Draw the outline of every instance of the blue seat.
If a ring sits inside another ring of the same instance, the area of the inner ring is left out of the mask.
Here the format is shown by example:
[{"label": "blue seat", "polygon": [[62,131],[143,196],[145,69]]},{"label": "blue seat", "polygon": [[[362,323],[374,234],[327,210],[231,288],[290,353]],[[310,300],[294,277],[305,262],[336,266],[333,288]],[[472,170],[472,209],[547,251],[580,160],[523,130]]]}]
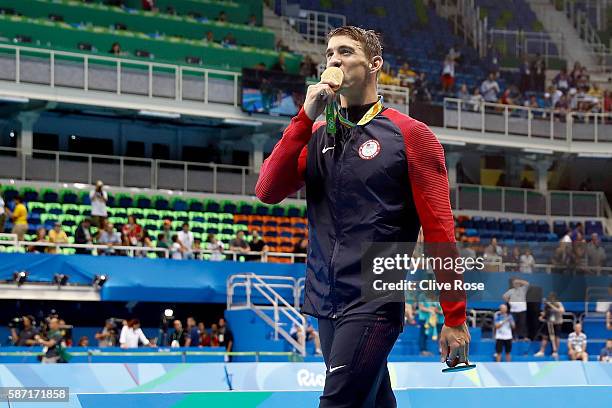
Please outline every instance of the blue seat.
[{"label": "blue seat", "polygon": [[204,206],[202,202],[196,201],[191,201],[189,205],[189,211],[196,212],[203,212],[204,210]]},{"label": "blue seat", "polygon": [[209,201],[206,203],[205,210],[205,211],[210,212],[219,212],[220,210],[220,205],[218,202],[214,201]]},{"label": "blue seat", "polygon": [[249,204],[243,204],[240,208],[240,214],[243,215],[252,215],[253,213],[253,206]]},{"label": "blue seat", "polygon": [[547,235],[550,231],[550,226],[547,221],[543,220],[538,220],[537,223],[537,232],[542,233],[546,233]]},{"label": "blue seat", "polygon": [[38,199],[38,192],[34,190],[25,190],[23,194],[23,199],[27,202],[33,201],[37,201]]},{"label": "blue seat", "polygon": [[526,232],[525,220],[516,219],[512,221],[513,225],[513,230],[515,233],[522,233]]},{"label": "blue seat", "polygon": [[129,208],[133,206],[133,201],[131,197],[127,196],[121,196],[118,202],[119,206],[120,207],[125,208]]},{"label": "blue seat", "polygon": [[68,191],[63,193],[62,198],[62,202],[65,204],[77,204],[78,200],[78,196],[72,191]]},{"label": "blue seat", "polygon": [[168,210],[169,206],[169,201],[166,199],[161,197],[156,199],[154,205],[156,210]]},{"label": "blue seat", "polygon": [[53,191],[48,191],[43,194],[43,201],[47,203],[57,203],[59,198],[57,192]]},{"label": "blue seat", "polygon": [[141,197],[137,199],[137,206],[138,208],[149,209],[151,206],[151,201],[149,198]]},{"label": "blue seat", "polygon": [[188,207],[187,202],[181,199],[175,199],[172,204],[172,207],[174,211],[187,211]]},{"label": "blue seat", "polygon": [[236,213],[237,208],[236,204],[235,204],[231,202],[228,202],[223,205],[223,212],[232,214]]},{"label": "blue seat", "polygon": [[277,216],[284,216],[285,214],[285,209],[282,207],[274,207],[272,210],[272,214],[270,215]]},{"label": "blue seat", "polygon": [[302,214],[300,214],[300,209],[299,209],[295,207],[290,207],[287,212],[287,216],[290,217],[298,217]]},{"label": "blue seat", "polygon": [[553,223],[553,232],[559,237],[563,236],[566,233],[567,229],[567,225],[565,221],[559,220],[555,220]]}]

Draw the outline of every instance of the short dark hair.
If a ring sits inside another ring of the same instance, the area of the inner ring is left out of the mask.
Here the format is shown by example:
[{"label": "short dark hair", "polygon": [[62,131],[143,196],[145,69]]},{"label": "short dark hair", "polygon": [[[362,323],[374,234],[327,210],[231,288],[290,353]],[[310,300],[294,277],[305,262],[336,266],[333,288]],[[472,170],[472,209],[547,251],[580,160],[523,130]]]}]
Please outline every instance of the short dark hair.
[{"label": "short dark hair", "polygon": [[327,37],[328,40],[335,36],[347,36],[360,43],[363,48],[367,58],[371,58],[377,56],[382,56],[382,46],[379,34],[372,30],[367,30],[360,27],[352,26],[341,26],[330,31]]}]

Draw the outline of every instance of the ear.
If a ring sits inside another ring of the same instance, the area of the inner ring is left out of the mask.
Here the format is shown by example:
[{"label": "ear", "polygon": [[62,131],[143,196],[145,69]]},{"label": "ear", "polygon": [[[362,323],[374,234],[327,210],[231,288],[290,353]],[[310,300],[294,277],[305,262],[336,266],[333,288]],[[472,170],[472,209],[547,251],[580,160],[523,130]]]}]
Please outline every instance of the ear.
[{"label": "ear", "polygon": [[373,57],[368,65],[371,74],[376,74],[381,70],[383,66],[383,62],[384,62],[381,56],[377,56]]}]

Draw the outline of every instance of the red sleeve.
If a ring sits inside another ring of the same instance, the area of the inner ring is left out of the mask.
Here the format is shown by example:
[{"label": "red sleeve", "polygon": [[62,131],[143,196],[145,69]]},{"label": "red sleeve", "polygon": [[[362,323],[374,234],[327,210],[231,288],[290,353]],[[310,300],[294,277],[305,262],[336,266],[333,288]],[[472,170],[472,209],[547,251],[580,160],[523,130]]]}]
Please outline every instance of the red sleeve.
[{"label": "red sleeve", "polygon": [[[426,125],[415,120],[411,120],[406,116],[398,112],[388,109],[385,113],[399,126],[403,134],[407,157],[409,175],[414,203],[416,208],[423,231],[425,243],[430,243],[437,256],[448,255],[457,256],[455,245],[454,224],[449,195],[449,186],[443,148],[436,137]],[[445,317],[445,324],[449,326],[456,326],[465,322],[466,314],[465,291],[451,291],[440,295],[441,304]],[[456,279],[462,279],[462,275],[449,270],[436,270],[436,280],[440,282],[454,281]]]},{"label": "red sleeve", "polygon": [[292,119],[289,125],[285,130],[281,139],[274,148],[271,154],[262,165],[255,189],[256,196],[263,202],[269,204],[276,204],[302,187],[304,183],[304,175],[306,167],[307,153],[307,145],[313,132],[321,126],[320,121],[313,126],[313,122],[306,114],[302,108],[296,117]]}]

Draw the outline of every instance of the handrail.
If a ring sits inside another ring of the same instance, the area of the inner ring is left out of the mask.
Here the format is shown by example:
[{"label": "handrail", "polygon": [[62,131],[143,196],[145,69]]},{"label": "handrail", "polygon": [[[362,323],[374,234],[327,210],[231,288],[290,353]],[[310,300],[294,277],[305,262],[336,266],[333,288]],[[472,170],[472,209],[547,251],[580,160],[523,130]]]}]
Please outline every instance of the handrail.
[{"label": "handrail", "polygon": [[[509,39],[514,41],[514,49],[507,50],[508,54],[518,57],[535,54],[535,52],[529,54],[530,45],[535,44],[539,45],[537,52],[543,56],[547,64],[549,57],[559,56],[564,54],[564,37],[563,33],[536,31],[529,31],[490,28],[487,33],[489,43],[495,43],[495,40],[501,37],[502,41],[511,46],[507,41]],[[551,43],[559,48],[556,53],[549,52]]]},{"label": "handrail", "polygon": [[585,309],[584,313],[581,319],[589,315],[594,313],[589,312],[589,304],[594,301],[596,302],[599,299],[605,298],[609,298],[609,288],[605,287],[587,287],[585,295],[585,303],[584,301]]}]

